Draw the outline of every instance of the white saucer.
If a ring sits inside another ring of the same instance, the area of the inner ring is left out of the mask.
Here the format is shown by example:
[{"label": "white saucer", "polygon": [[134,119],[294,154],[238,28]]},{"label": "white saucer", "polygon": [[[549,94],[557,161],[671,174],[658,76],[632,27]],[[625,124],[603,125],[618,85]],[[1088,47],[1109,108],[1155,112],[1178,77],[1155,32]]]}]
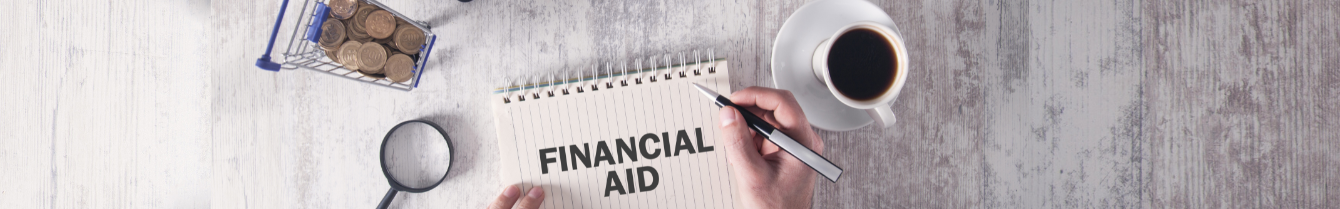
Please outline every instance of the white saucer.
[{"label": "white saucer", "polygon": [[861,21],[870,21],[886,25],[897,33],[901,34],[887,13],[872,3],[862,0],[825,0],[810,3],[802,7],[789,17],[780,30],[774,44],[772,59],[772,71],[775,84],[779,89],[791,90],[812,126],[825,130],[838,131],[845,131],[857,129],[874,122],[864,110],[851,108],[840,102],[814,74],[811,65],[811,60],[816,47],[846,25]]}]

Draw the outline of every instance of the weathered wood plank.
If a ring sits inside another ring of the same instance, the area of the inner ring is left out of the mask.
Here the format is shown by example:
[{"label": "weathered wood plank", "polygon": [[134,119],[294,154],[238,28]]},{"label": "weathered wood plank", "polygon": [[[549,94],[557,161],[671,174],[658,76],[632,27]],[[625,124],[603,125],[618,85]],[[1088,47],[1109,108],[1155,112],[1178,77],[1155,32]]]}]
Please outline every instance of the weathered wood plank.
[{"label": "weathered wood plank", "polygon": [[1149,183],[1146,187],[1149,205],[1164,207],[1254,207],[1279,206],[1289,208],[1337,207],[1340,181],[1334,175],[1339,169],[1340,161],[1333,152],[1340,149],[1335,130],[1340,124],[1336,122],[1338,67],[1336,15],[1340,5],[1334,2],[1251,1],[1207,2],[1169,2],[1155,1],[1142,5],[1146,17],[1143,35],[1147,41],[1143,47],[1147,114],[1144,137],[1148,140]]},{"label": "weathered wood plank", "polygon": [[0,102],[0,171],[0,204],[14,208],[187,208],[208,206],[209,158],[209,70],[205,67],[211,59],[202,55],[206,26],[201,23],[209,9],[206,1],[178,1],[165,4],[145,1],[93,2],[60,1],[6,1],[5,29],[0,30],[0,71],[7,75],[0,85],[4,92]]},{"label": "weathered wood plank", "polygon": [[[12,207],[151,207],[290,208],[371,207],[387,188],[376,160],[377,144],[390,126],[407,119],[428,119],[444,125],[460,152],[448,181],[432,192],[402,195],[393,206],[428,208],[481,208],[498,189],[493,123],[484,91],[506,84],[583,71],[681,51],[713,48],[731,59],[734,87],[773,86],[769,61],[773,40],[785,19],[807,1],[479,1],[475,2],[384,0],[405,15],[427,21],[440,36],[421,88],[406,94],[307,71],[266,72],[253,68],[277,11],[278,1],[89,2],[25,1],[12,5],[13,29],[0,32],[0,67],[11,80],[0,82],[0,89],[9,89],[0,116],[9,120],[0,126],[0,167],[7,171],[0,180],[0,201]],[[841,132],[820,131],[827,144],[826,156],[849,170],[840,183],[816,182],[815,207],[832,208],[1255,207],[1334,208],[1340,205],[1340,130],[1340,9],[1340,3],[1323,1],[987,1],[874,1],[894,19],[908,40],[915,72],[894,108],[900,117],[897,126]]]}]

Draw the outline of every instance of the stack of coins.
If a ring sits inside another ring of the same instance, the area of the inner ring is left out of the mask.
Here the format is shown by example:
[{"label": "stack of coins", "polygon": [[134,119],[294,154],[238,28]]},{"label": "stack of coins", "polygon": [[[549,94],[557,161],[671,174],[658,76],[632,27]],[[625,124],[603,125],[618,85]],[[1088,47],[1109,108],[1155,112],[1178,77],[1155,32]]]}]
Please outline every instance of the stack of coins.
[{"label": "stack of coins", "polygon": [[338,60],[336,53],[332,53],[336,51],[345,40],[345,29],[343,23],[336,19],[328,19],[321,25],[322,32],[318,44],[327,54],[332,60]]},{"label": "stack of coins", "polygon": [[415,66],[427,37],[423,31],[385,10],[360,0],[330,0],[331,11],[328,19],[322,25],[321,37],[318,44],[331,60],[368,78],[377,79],[387,79],[396,83],[409,81],[414,76]]},{"label": "stack of coins", "polygon": [[373,39],[366,32],[365,25],[365,21],[370,13],[379,10],[374,6],[367,4],[361,4],[349,24],[350,36],[351,39],[356,40],[360,42],[369,42]]}]

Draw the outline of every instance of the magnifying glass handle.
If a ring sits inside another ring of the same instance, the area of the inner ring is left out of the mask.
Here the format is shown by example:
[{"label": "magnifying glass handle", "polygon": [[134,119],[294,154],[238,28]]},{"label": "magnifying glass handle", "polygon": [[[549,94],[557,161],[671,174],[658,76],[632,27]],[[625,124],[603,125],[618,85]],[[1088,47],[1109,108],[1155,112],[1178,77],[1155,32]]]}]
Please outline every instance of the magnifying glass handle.
[{"label": "magnifying glass handle", "polygon": [[397,194],[399,192],[393,188],[387,192],[387,193],[383,199],[378,206],[377,209],[386,209]]}]

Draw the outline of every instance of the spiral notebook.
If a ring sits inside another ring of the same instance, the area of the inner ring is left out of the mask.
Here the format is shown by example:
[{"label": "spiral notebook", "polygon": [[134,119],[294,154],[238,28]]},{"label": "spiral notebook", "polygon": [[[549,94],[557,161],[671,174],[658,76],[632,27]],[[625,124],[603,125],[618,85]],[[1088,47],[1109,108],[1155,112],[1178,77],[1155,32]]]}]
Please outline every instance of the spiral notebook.
[{"label": "spiral notebook", "polygon": [[547,195],[542,208],[736,208],[734,185],[719,136],[717,107],[692,87],[690,83],[697,83],[719,92],[730,92],[726,59],[672,62],[669,57],[654,62],[646,62],[650,66],[627,69],[606,67],[587,71],[589,76],[500,88],[493,92],[493,112],[496,123],[500,155],[499,177],[504,185],[517,184],[525,191],[537,186],[543,187]]}]

